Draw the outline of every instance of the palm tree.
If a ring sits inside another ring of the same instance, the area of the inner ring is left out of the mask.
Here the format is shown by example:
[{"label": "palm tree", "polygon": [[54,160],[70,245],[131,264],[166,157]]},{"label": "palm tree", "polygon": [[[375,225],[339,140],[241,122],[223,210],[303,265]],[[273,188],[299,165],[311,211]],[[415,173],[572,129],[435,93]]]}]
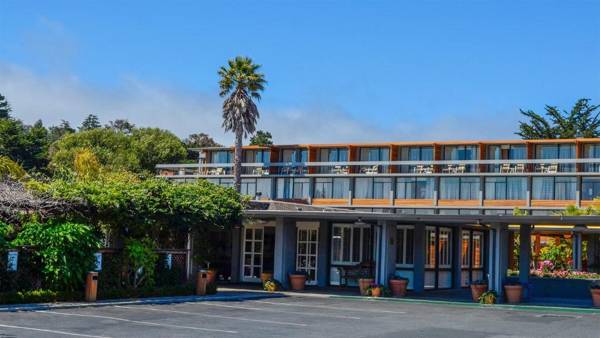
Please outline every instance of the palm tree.
[{"label": "palm tree", "polygon": [[221,78],[219,82],[220,88],[220,97],[227,97],[223,104],[223,128],[227,131],[231,131],[235,133],[234,175],[234,184],[235,188],[239,193],[241,190],[241,177],[242,143],[243,139],[254,132],[259,115],[257,107],[252,99],[260,100],[266,81],[263,74],[258,72],[260,65],[254,63],[250,58],[238,56],[234,59],[228,61],[228,66],[221,67],[218,73]]}]

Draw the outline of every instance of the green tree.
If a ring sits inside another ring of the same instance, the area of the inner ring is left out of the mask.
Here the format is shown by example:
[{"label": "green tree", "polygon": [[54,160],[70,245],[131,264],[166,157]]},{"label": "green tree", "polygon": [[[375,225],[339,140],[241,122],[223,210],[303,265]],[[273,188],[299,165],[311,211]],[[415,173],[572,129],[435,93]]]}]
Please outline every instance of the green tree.
[{"label": "green tree", "polygon": [[84,224],[59,221],[55,221],[45,224],[36,222],[25,224],[12,243],[16,245],[29,245],[37,247],[35,253],[42,259],[42,273],[46,287],[55,290],[78,290],[82,288],[85,274],[92,269],[94,261],[93,253],[100,248],[100,242],[98,234],[93,228]]},{"label": "green tree", "polygon": [[557,107],[546,105],[545,110],[545,117],[531,110],[520,110],[521,114],[525,116],[528,120],[527,122],[519,121],[519,131],[515,133],[525,139],[547,139],[576,138],[581,137],[592,138],[600,136],[600,105],[591,105],[589,99],[579,99],[569,112],[565,110],[561,111]]},{"label": "green tree", "polygon": [[205,133],[195,133],[191,134],[183,141],[186,147],[191,148],[216,147],[221,147],[222,145],[218,143],[211,137]]},{"label": "green tree", "polygon": [[106,125],[106,128],[110,128],[127,134],[131,134],[134,130],[135,129],[135,125],[127,120],[128,119],[117,119],[113,121],[109,121],[109,124]]},{"label": "green tree", "polygon": [[75,131],[76,130],[71,127],[69,122],[62,119],[60,124],[56,126],[51,126],[49,129],[49,142],[50,144],[56,141],[66,134],[74,133]]},{"label": "green tree", "polygon": [[2,94],[0,94],[0,119],[9,118],[12,110],[10,104]]},{"label": "green tree", "polygon": [[251,137],[250,141],[250,145],[267,146],[269,146],[273,144],[271,132],[259,130]]},{"label": "green tree", "polygon": [[180,139],[171,132],[157,128],[141,128],[134,130],[131,136],[131,150],[138,159],[140,169],[153,172],[157,163],[178,163],[187,157],[187,151]]},{"label": "green tree", "polygon": [[0,119],[0,155],[6,156],[19,163],[27,170],[44,170],[46,165],[46,154],[49,140],[46,129],[40,121],[36,122],[33,126],[24,125],[20,120],[11,117]]},{"label": "green tree", "polygon": [[243,139],[250,134],[254,133],[256,124],[259,117],[259,111],[252,99],[260,100],[266,81],[263,74],[258,72],[260,65],[254,63],[250,58],[238,56],[234,59],[228,61],[228,65],[221,67],[218,73],[220,77],[220,97],[226,97],[223,104],[223,128],[227,131],[232,131],[235,135],[234,172],[234,184],[236,191],[241,192],[241,179],[242,145]]},{"label": "green tree", "polygon": [[101,125],[97,116],[92,114],[89,114],[84,120],[79,128],[80,131],[92,130],[93,129],[101,128]]},{"label": "green tree", "polygon": [[15,180],[19,180],[26,176],[25,170],[17,163],[13,161],[9,158],[5,156],[0,156],[0,180],[7,178]]}]

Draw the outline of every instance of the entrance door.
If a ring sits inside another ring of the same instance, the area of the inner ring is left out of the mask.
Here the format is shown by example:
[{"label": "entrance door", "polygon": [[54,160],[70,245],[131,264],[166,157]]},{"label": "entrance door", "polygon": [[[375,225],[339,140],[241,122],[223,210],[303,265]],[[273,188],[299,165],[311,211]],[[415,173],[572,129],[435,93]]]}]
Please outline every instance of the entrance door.
[{"label": "entrance door", "polygon": [[452,229],[443,227],[426,227],[426,250],[425,273],[425,289],[435,289],[448,288],[452,287]]},{"label": "entrance door", "polygon": [[484,252],[483,248],[484,244],[484,235],[482,231],[470,230],[462,230],[462,246],[461,250],[462,255],[461,270],[461,286],[465,287],[474,281],[484,279]]},{"label": "entrance door", "polygon": [[242,279],[247,282],[259,282],[261,273],[264,272],[272,272],[274,263],[274,242],[275,238],[274,233],[274,227],[262,227],[245,227],[244,237]]},{"label": "entrance door", "polygon": [[298,225],[297,234],[296,270],[301,271],[305,271],[307,274],[306,284],[311,285],[317,285],[317,268],[318,246],[318,225],[313,226],[311,225]]}]

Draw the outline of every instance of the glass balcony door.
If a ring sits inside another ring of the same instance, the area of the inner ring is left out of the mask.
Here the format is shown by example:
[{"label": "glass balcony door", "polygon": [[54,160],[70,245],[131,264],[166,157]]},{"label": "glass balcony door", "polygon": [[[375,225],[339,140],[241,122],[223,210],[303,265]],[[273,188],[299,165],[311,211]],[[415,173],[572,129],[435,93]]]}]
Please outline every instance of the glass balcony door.
[{"label": "glass balcony door", "polygon": [[425,232],[426,234],[426,239],[425,282],[425,289],[443,289],[452,287],[452,229],[444,227],[427,227]]},{"label": "glass balcony door", "polygon": [[318,259],[317,261],[318,253],[318,224],[316,225],[299,225],[297,231],[297,241],[296,264],[296,270],[306,272],[307,276],[306,285],[316,285],[317,283]]},{"label": "glass balcony door", "polygon": [[482,231],[464,230],[462,231],[461,252],[461,286],[466,287],[470,285],[473,281],[484,279],[484,236]]}]

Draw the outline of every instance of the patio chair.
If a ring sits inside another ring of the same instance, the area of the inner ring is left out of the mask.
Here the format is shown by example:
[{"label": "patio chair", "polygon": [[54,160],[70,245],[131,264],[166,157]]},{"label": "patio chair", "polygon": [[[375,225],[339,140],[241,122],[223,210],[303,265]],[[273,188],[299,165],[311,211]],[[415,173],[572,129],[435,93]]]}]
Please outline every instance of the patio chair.
[{"label": "patio chair", "polygon": [[225,175],[225,169],[223,168],[216,168],[215,173],[215,175]]},{"label": "patio chair", "polygon": [[549,166],[548,167],[546,172],[552,174],[556,174],[558,171],[558,164],[552,164]]},{"label": "patio chair", "polygon": [[466,170],[466,166],[464,165],[460,165],[455,169],[455,173],[464,173]]},{"label": "patio chair", "polygon": [[500,173],[509,173],[511,169],[510,164],[506,163],[504,164],[502,164],[500,169]]},{"label": "patio chair", "polygon": [[442,172],[445,173],[453,173],[455,170],[454,165],[449,164],[448,166],[447,164],[447,167],[442,169]]},{"label": "patio chair", "polygon": [[424,166],[422,165],[418,165],[413,168],[413,172],[416,173],[420,174],[424,173]]},{"label": "patio chair", "polygon": [[542,164],[539,164],[536,169],[537,172],[544,173],[547,171],[546,166],[543,162]]},{"label": "patio chair", "polygon": [[433,172],[433,167],[432,165],[430,166],[426,166],[424,169],[424,173],[427,174],[432,174]]},{"label": "patio chair", "polygon": [[525,171],[525,164],[517,164],[514,168],[514,172],[517,173],[524,173]]}]

